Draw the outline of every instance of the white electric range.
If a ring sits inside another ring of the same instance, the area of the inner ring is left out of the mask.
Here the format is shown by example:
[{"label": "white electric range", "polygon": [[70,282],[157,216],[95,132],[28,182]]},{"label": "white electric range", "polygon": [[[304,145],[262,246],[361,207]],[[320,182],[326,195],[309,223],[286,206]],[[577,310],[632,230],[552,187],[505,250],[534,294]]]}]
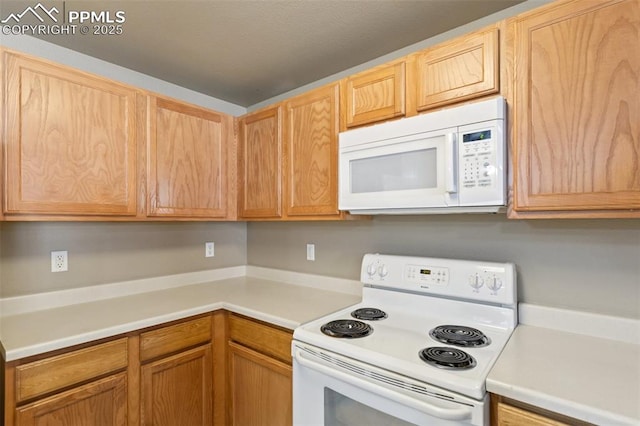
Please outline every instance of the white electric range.
[{"label": "white electric range", "polygon": [[489,405],[484,384],[488,374],[517,324],[517,304],[515,270],[514,264],[368,254],[362,261],[361,280],[364,285],[362,303],[305,324],[295,329],[292,350],[294,361],[293,372],[294,426],[332,425],[489,425]]}]

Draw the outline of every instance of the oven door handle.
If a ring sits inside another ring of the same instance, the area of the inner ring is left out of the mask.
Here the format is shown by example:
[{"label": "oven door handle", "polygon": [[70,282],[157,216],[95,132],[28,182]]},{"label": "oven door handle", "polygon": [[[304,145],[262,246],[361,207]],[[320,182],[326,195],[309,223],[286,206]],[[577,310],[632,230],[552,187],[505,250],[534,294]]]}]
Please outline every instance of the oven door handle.
[{"label": "oven door handle", "polygon": [[370,392],[437,418],[449,420],[463,420],[471,417],[471,407],[444,408],[432,405],[427,403],[407,396],[401,393],[390,390],[385,387],[376,385],[355,376],[347,374],[339,370],[331,368],[303,357],[303,353],[296,347],[294,354],[295,360],[302,366],[312,369],[346,383],[351,384],[364,390]]}]

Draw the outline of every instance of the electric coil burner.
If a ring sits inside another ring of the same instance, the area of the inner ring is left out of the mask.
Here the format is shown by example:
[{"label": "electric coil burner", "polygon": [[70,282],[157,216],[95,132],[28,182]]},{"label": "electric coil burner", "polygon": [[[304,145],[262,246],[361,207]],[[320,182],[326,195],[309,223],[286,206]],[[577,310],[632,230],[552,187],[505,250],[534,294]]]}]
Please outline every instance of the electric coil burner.
[{"label": "electric coil burner", "polygon": [[431,330],[429,334],[431,337],[441,343],[457,346],[466,347],[483,347],[489,345],[490,341],[488,337],[483,333],[480,330],[470,327],[454,325],[441,325]]},{"label": "electric coil burner", "polygon": [[339,320],[334,320],[321,326],[321,331],[328,336],[342,338],[354,338],[365,337],[373,332],[373,328],[369,325],[361,321],[346,319]]},{"label": "electric coil burner", "polygon": [[475,367],[476,363],[475,359],[464,351],[455,348],[445,347],[431,347],[421,350],[419,353],[420,358],[427,363],[436,367],[456,370],[459,369],[467,369]]},{"label": "electric coil burner", "polygon": [[489,396],[486,390],[486,380],[493,365],[508,341],[517,323],[516,273],[514,264],[449,259],[366,254],[362,260],[360,280],[363,285],[361,302],[305,323],[294,330],[292,347],[293,365],[293,425],[313,424],[352,425],[372,424],[399,425],[486,426],[491,425]]},{"label": "electric coil burner", "polygon": [[362,320],[381,320],[387,318],[387,314],[383,311],[377,308],[360,308],[352,312],[351,311],[351,316],[357,319]]}]

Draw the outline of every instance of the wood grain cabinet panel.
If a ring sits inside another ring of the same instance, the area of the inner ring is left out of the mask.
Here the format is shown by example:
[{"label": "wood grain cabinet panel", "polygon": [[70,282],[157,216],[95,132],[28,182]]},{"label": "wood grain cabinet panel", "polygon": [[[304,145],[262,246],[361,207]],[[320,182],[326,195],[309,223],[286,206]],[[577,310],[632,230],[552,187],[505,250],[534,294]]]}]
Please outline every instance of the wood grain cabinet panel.
[{"label": "wood grain cabinet panel", "polygon": [[568,424],[548,418],[539,414],[528,411],[502,403],[498,403],[497,409],[498,417],[495,422],[495,426],[567,426]]},{"label": "wood grain cabinet panel", "polygon": [[9,214],[26,214],[130,216],[136,215],[136,91],[114,82],[47,62],[9,52],[2,52],[5,71],[5,124],[4,128],[5,152],[4,213]]},{"label": "wood grain cabinet panel", "polygon": [[272,108],[245,116],[239,121],[238,171],[238,216],[242,218],[278,218],[282,216],[282,140],[282,109],[280,105]]},{"label": "wood grain cabinet panel", "polygon": [[593,426],[593,424],[589,423],[551,411],[546,410],[541,408],[495,394],[490,394],[491,426],[565,426],[569,425],[574,426]]},{"label": "wood grain cabinet panel", "polygon": [[146,361],[161,356],[166,355],[204,343],[211,341],[212,325],[210,316],[182,322],[177,324],[167,326],[151,331],[141,333],[140,338],[140,361]]},{"label": "wood grain cabinet panel", "polygon": [[18,408],[16,412],[16,426],[30,426],[53,425],[76,426],[96,425],[105,426],[125,426],[127,422],[127,378],[126,373],[122,372],[37,401]]},{"label": "wood grain cabinet panel", "polygon": [[148,159],[148,216],[155,216],[217,218],[227,218],[229,197],[228,188],[228,151],[233,141],[233,117],[171,100],[157,97],[150,97],[150,109]]},{"label": "wood grain cabinet panel", "polygon": [[141,425],[168,426],[182,425],[199,426],[213,425],[213,359],[210,345],[204,345],[181,353],[152,362],[141,367]]},{"label": "wood grain cabinet panel", "polygon": [[428,49],[414,56],[415,60],[415,81],[412,81],[415,92],[417,112],[494,93],[499,92],[499,32],[497,28],[492,28],[464,36]]},{"label": "wood grain cabinet panel", "polygon": [[16,380],[16,399],[18,403],[76,384],[122,369],[126,368],[128,362],[127,339],[123,338],[113,341],[88,347],[70,352],[17,366],[15,370]]},{"label": "wood grain cabinet panel", "polygon": [[292,367],[289,365],[234,343],[229,342],[229,383],[231,395],[230,402],[230,410],[231,424],[237,426],[251,425],[256,426],[288,426],[292,424]]},{"label": "wood grain cabinet panel", "polygon": [[234,341],[255,350],[290,364],[292,361],[291,352],[292,332],[277,327],[264,324],[254,320],[233,314],[228,316],[228,324],[229,338]]},{"label": "wood grain cabinet panel", "polygon": [[349,128],[385,120],[405,115],[405,61],[393,64],[380,66],[368,71],[351,76],[344,80],[342,95],[341,109],[346,127]]},{"label": "wood grain cabinet panel", "polygon": [[286,215],[310,217],[317,216],[339,216],[337,201],[338,188],[337,183],[337,167],[339,119],[338,115],[339,87],[338,83],[322,87],[293,98],[285,102],[285,142],[284,146],[286,191]]},{"label": "wood grain cabinet panel", "polygon": [[593,217],[640,216],[640,212],[631,213],[626,209],[640,209],[640,0],[591,2],[565,1],[556,3],[514,20],[515,38],[514,138],[513,145],[515,174],[513,210],[517,213],[556,211],[561,214],[593,212]]}]

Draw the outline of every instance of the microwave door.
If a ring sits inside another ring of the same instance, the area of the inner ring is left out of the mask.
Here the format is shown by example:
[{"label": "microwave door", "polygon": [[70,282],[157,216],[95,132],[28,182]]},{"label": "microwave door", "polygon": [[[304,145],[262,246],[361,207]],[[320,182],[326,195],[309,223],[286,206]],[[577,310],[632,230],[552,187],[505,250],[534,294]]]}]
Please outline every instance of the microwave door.
[{"label": "microwave door", "polygon": [[448,129],[359,145],[340,152],[340,194],[339,202],[341,210],[360,210],[405,208],[431,208],[457,205],[456,157],[456,144],[457,128]]}]

